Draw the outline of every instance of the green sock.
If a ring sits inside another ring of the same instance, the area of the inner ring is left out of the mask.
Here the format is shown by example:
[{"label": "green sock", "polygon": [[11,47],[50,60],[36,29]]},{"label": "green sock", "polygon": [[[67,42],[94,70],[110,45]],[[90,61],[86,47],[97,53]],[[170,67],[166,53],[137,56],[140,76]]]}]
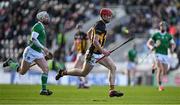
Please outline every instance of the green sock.
[{"label": "green sock", "polygon": [[41,77],[42,85],[42,90],[46,90],[47,81],[48,77],[48,74],[47,73],[43,73]]},{"label": "green sock", "polygon": [[15,62],[11,62],[10,64],[10,68],[13,70],[16,70],[16,72],[19,67],[19,63]]}]

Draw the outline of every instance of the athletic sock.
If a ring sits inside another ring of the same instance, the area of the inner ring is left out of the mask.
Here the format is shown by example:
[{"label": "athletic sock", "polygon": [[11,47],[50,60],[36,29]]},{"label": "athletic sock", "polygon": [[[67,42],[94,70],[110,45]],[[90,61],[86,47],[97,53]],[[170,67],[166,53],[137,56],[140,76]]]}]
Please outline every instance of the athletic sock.
[{"label": "athletic sock", "polygon": [[114,85],[110,85],[110,90],[114,90]]},{"label": "athletic sock", "polygon": [[160,87],[162,83],[160,80],[159,83]]},{"label": "athletic sock", "polygon": [[47,81],[48,77],[48,74],[47,73],[43,73],[41,77],[42,85],[42,90],[46,90]]}]

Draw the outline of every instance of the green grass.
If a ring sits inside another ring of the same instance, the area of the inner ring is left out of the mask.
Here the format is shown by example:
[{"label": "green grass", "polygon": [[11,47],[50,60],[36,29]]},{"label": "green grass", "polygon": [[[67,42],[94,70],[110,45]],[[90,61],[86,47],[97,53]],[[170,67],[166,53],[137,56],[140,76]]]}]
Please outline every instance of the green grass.
[{"label": "green grass", "polygon": [[23,105],[57,105],[61,104],[66,105],[74,104],[79,105],[93,105],[91,104],[100,105],[98,104],[105,105],[117,105],[121,104],[126,105],[132,105],[134,104],[139,105],[139,104],[144,105],[151,104],[156,105],[154,104],[163,105],[168,105],[172,104],[175,105],[180,105],[180,88],[176,87],[167,87],[166,86],[165,91],[160,92],[159,93],[155,87],[138,86],[136,87],[116,87],[117,90],[120,90],[126,94],[122,97],[116,98],[109,98],[108,95],[108,86],[93,86],[89,89],[85,90],[86,89],[77,89],[76,87],[72,86],[57,86],[53,85],[49,86],[49,90],[50,89],[54,92],[52,96],[40,96],[39,94],[40,86],[38,85],[0,85],[0,105],[10,104]]}]

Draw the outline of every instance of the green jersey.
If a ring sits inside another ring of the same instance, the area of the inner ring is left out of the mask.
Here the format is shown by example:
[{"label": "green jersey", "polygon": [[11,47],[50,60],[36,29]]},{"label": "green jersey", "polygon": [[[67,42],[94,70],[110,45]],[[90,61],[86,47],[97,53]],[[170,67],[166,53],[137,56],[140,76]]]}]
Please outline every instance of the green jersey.
[{"label": "green jersey", "polygon": [[154,43],[159,43],[159,46],[156,47],[155,52],[155,53],[164,54],[162,55],[167,55],[168,53],[168,48],[170,47],[170,43],[173,43],[174,41],[171,35],[167,33],[162,33],[159,32],[155,33],[152,37],[152,41],[153,39]]},{"label": "green jersey", "polygon": [[[46,34],[45,29],[42,23],[40,22],[39,22],[35,24],[32,29],[32,32],[35,32],[39,34],[37,37],[37,39],[40,43],[41,44],[44,46],[46,42]],[[30,47],[36,51],[41,52],[42,52],[41,48],[36,45],[32,42],[32,36],[31,34]]]},{"label": "green jersey", "polygon": [[135,49],[131,49],[130,51],[129,49],[128,56],[129,61],[135,62],[136,57],[137,55],[137,51]]}]

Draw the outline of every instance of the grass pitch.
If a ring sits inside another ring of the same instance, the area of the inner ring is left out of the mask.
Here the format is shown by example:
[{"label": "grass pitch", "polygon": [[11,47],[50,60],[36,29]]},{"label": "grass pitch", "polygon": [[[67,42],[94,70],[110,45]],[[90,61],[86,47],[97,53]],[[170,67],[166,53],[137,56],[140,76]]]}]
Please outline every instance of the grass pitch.
[{"label": "grass pitch", "polygon": [[159,93],[155,87],[138,86],[136,87],[116,87],[116,89],[122,91],[125,95],[122,97],[118,97],[112,98],[108,97],[108,86],[93,86],[89,89],[78,89],[74,86],[60,86],[50,85],[49,88],[50,89],[54,92],[52,96],[40,96],[39,93],[40,89],[40,85],[0,85],[0,105],[6,105],[10,104],[17,105],[61,105],[59,104],[68,105],[72,104],[75,105],[105,105],[117,105],[121,104],[126,105],[135,105],[133,104],[140,105],[145,105],[149,104],[154,105],[171,105],[171,104],[175,105],[180,105],[180,88],[178,87],[167,87],[166,86],[165,91],[160,92]]}]

